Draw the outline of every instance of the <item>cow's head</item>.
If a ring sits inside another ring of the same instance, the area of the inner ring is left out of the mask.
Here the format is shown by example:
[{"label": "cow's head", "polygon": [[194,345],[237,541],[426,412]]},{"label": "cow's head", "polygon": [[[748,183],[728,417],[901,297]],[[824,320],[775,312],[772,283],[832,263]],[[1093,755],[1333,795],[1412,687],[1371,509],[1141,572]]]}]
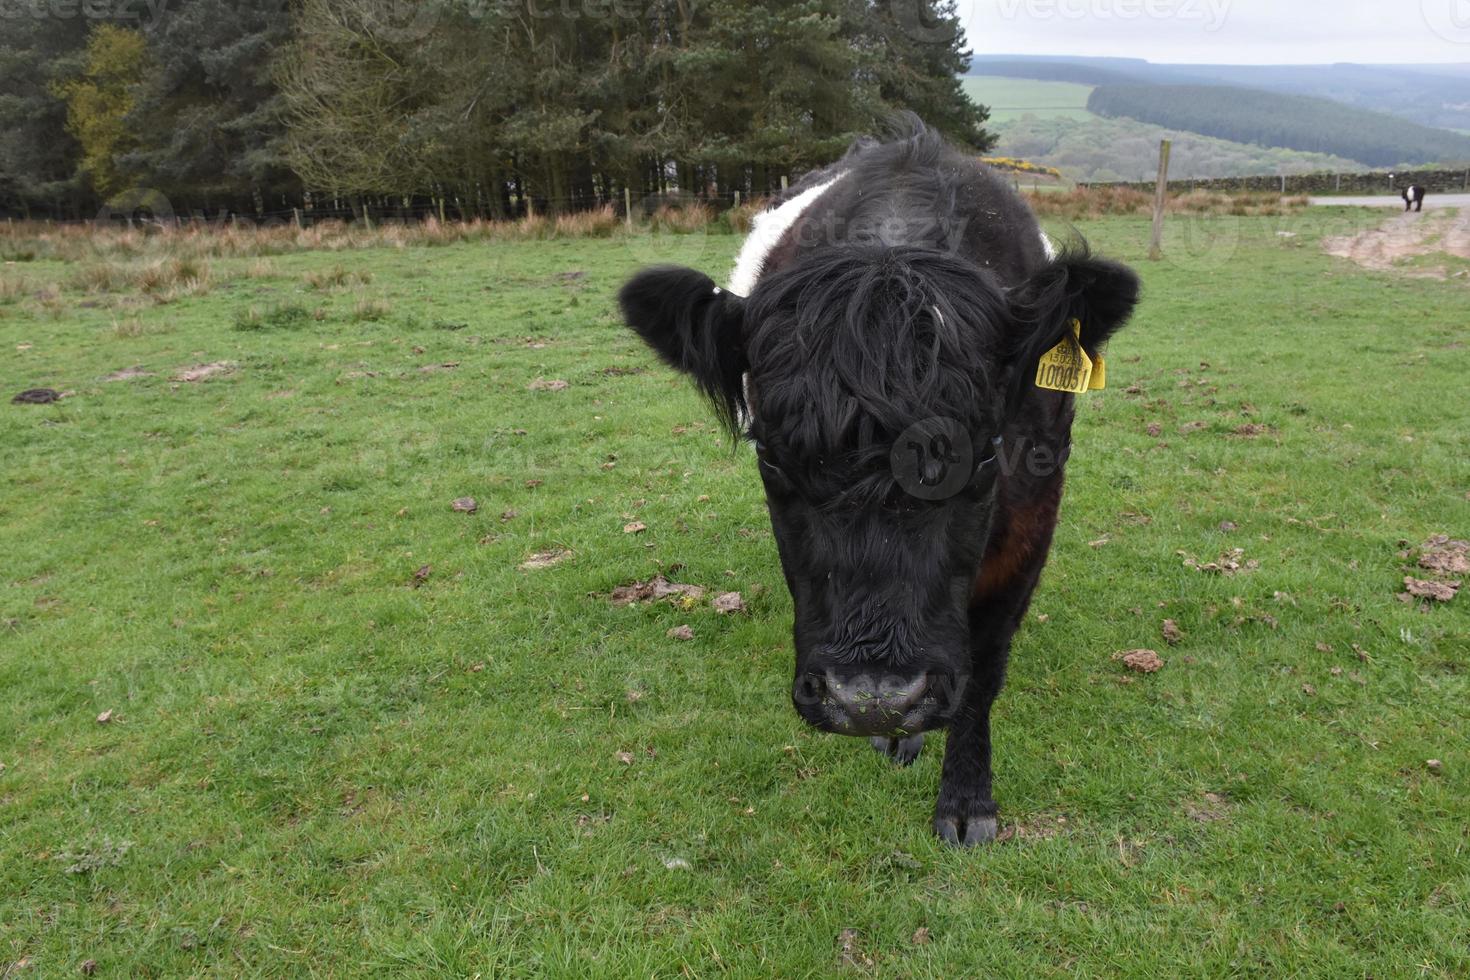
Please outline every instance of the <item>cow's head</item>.
[{"label": "cow's head", "polygon": [[1067,336],[1072,318],[1080,319],[1083,346],[1093,353],[1128,318],[1137,299],[1138,280],[1124,267],[1076,252],[1051,261],[1019,289],[1006,290],[975,264],[932,249],[831,248],[764,277],[748,299],[723,292],[702,272],[670,267],[647,269],[625,285],[619,298],[627,322],[666,362],[690,375],[725,424],[754,443],[785,578],[794,600],[796,665],[793,699],[800,716],[821,729],[855,735],[911,734],[945,724],[956,709],[970,677],[969,607],[1003,474],[995,443],[1035,375],[1038,358]]}]

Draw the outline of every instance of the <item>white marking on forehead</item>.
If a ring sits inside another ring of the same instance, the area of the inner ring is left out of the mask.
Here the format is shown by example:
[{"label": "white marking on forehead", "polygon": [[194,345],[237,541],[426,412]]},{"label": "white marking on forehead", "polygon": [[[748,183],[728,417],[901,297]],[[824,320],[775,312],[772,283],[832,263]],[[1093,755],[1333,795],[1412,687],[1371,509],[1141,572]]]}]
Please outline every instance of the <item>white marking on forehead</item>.
[{"label": "white marking on forehead", "polygon": [[1057,258],[1058,254],[1057,250],[1048,235],[1044,232],[1040,232],[1040,239],[1048,261],[1053,261]]},{"label": "white marking on forehead", "polygon": [[844,172],[831,180],[806,190],[774,209],[763,212],[755,218],[753,229],[743,244],[727,288],[732,293],[738,296],[749,296],[754,289],[769,253],[806,210],[824,193],[845,176]]}]

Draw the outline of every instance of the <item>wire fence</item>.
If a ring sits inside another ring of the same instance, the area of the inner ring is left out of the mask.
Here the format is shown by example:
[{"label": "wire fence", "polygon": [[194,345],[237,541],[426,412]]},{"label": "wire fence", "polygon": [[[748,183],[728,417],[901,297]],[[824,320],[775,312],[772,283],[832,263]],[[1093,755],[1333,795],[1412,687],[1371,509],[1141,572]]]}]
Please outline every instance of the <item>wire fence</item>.
[{"label": "wire fence", "polygon": [[17,211],[0,209],[0,215],[10,224],[26,221],[59,226],[93,224],[143,223],[159,225],[238,224],[307,226],[323,222],[362,222],[371,224],[396,222],[517,220],[611,209],[619,218],[652,216],[661,210],[700,207],[721,211],[742,207],[772,196],[741,191],[685,191],[674,189],[644,194],[586,195],[551,197],[512,198],[497,209],[484,203],[452,197],[366,198],[357,206],[338,200],[326,205],[320,197],[263,209],[227,206],[175,207],[162,195],[150,191],[126,193],[99,207],[95,215],[25,215]]},{"label": "wire fence", "polygon": [[[427,221],[515,221],[533,217],[546,218],[609,209],[621,220],[647,220],[664,210],[702,208],[720,213],[770,199],[773,194],[712,190],[693,192],[674,188],[646,194],[582,195],[554,198],[509,198],[500,208],[454,196],[364,199],[355,206],[338,198],[317,195],[271,208],[199,207],[175,209],[163,195],[151,191],[127,193],[91,216],[31,216],[0,210],[7,224],[26,222],[55,226],[97,224],[193,227],[236,225],[307,227],[326,222],[361,224],[419,223]],[[1216,178],[1182,178],[1169,181],[1169,191],[1278,192],[1284,195],[1396,195],[1411,184],[1423,187],[1430,193],[1470,193],[1470,169],[1392,172],[1280,174]],[[1073,183],[1023,172],[1007,172],[1017,190],[1035,190]],[[1154,181],[1076,181],[1078,188],[1126,187],[1152,192]]]}]

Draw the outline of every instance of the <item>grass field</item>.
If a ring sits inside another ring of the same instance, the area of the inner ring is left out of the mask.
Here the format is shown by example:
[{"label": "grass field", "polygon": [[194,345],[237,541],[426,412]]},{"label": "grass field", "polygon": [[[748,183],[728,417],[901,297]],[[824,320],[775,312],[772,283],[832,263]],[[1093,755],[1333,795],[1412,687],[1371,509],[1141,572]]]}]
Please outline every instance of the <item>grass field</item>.
[{"label": "grass field", "polygon": [[[1,267],[0,690],[0,977],[99,975],[809,976],[1465,976],[1470,970],[1469,608],[1466,595],[1426,610],[1396,597],[1430,536],[1470,537],[1470,341],[1464,285],[1371,273],[1322,255],[1316,241],[1355,219],[1325,208],[1290,217],[1171,218],[1170,262],[1144,263],[1147,219],[1123,216],[1079,224],[1096,245],[1142,269],[1145,305],[1110,350],[1110,388],[1082,402],[1063,523],[994,720],[1003,841],[974,853],[944,849],[929,832],[942,739],[911,770],[893,770],[862,742],[807,731],[788,705],[790,611],[751,460],[722,442],[695,396],[620,329],[610,305],[621,278],[658,258],[723,271],[737,246],[734,237],[488,243],[207,258],[153,272],[151,256],[59,259],[42,246]],[[658,574],[744,595],[746,614],[607,600],[614,587]],[[1112,655],[1146,646],[1167,662],[1156,675],[1128,675]],[[75,394],[53,405],[10,405],[8,395],[42,384]]]},{"label": "grass field", "polygon": [[995,76],[965,76],[962,81],[967,95],[973,100],[991,108],[991,122],[1003,123],[1031,115],[1041,118],[1081,120],[1095,118],[1086,108],[1093,87],[1086,85]]}]

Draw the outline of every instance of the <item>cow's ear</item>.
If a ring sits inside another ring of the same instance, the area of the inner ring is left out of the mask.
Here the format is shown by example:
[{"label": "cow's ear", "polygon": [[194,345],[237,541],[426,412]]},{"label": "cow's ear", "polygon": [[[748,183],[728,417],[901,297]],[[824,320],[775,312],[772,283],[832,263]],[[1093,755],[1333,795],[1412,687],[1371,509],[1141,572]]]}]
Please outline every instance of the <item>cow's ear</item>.
[{"label": "cow's ear", "polygon": [[1018,354],[1018,379],[1034,377],[1036,365],[1042,355],[1057,345],[1070,330],[1073,319],[1080,321],[1080,339],[1088,355],[1096,355],[1114,333],[1128,322],[1139,299],[1140,283],[1136,274],[1126,265],[1092,256],[1084,247],[1064,252],[1037,271],[1011,298],[1012,312],[1021,325],[1021,344]]},{"label": "cow's ear", "polygon": [[741,417],[746,414],[743,379],[748,367],[743,336],[744,300],[718,288],[708,276],[692,269],[664,265],[643,270],[625,284],[618,297],[625,322],[669,365],[688,374],[712,404],[723,425],[738,434]]}]

